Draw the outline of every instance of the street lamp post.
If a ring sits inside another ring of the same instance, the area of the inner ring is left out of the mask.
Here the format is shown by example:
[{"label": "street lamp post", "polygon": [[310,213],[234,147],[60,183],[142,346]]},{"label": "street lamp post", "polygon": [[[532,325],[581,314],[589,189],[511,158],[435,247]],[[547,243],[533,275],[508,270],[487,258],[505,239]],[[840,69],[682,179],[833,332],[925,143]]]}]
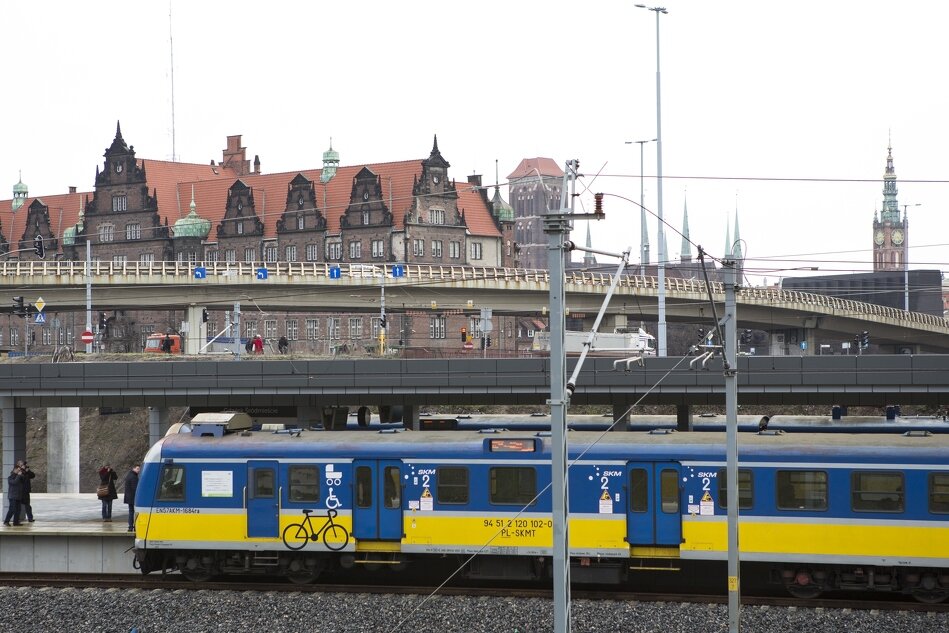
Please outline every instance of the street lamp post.
[{"label": "street lamp post", "polygon": [[[908,233],[904,237],[902,262],[904,269],[904,310],[909,313],[910,310],[909,287],[909,276],[908,247]],[[923,203],[916,203],[914,204],[906,204],[902,205],[904,210],[903,217],[904,224],[908,225],[907,210],[909,206],[919,207]]]},{"label": "street lamp post", "polygon": [[640,180],[641,188],[640,197],[641,219],[641,245],[640,247],[641,255],[640,259],[641,263],[641,274],[645,276],[645,268],[649,261],[648,236],[644,203],[644,192],[643,173],[644,169],[643,154],[644,144],[657,141],[655,137],[654,139],[631,141],[626,141],[626,144],[640,144]]},{"label": "street lamp post", "polygon": [[661,357],[666,356],[666,299],[665,276],[666,247],[664,236],[663,202],[662,191],[662,157],[661,112],[660,50],[659,25],[659,15],[668,13],[665,7],[651,7],[641,4],[636,4],[636,8],[642,8],[656,13],[656,72],[657,148],[657,188],[658,246],[657,267],[658,287],[658,319],[657,342],[657,355]]}]

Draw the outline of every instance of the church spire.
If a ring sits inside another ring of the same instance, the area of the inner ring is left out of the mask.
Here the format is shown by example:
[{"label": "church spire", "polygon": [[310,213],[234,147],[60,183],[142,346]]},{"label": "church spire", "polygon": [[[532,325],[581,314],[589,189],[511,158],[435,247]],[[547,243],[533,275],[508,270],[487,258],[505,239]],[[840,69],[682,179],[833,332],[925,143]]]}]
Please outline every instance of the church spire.
[{"label": "church spire", "polygon": [[733,259],[740,261],[743,257],[743,252],[740,235],[738,213],[738,196],[736,192],[735,220],[734,221],[734,244],[732,252]]},{"label": "church spire", "polygon": [[900,223],[900,213],[897,195],[897,177],[894,169],[891,142],[888,140],[888,152],[884,177],[883,198],[883,208],[881,212],[880,221],[895,224]]},{"label": "church spire", "polygon": [[[584,253],[583,262],[584,267],[591,267],[597,265],[597,261],[593,253],[588,251]],[[592,249],[592,242],[590,228],[590,223],[588,222],[586,227],[587,231],[586,236],[586,249]]]},{"label": "church spire", "polygon": [[687,205],[687,199],[684,200],[683,223],[682,238],[681,245],[680,258],[682,263],[690,263],[692,259],[691,245],[689,231]]}]

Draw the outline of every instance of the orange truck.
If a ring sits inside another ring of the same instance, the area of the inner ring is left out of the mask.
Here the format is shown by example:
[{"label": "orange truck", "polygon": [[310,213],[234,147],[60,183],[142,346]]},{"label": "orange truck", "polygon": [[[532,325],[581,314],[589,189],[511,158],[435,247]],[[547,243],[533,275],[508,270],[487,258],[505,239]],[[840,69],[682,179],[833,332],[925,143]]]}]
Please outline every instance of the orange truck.
[{"label": "orange truck", "polygon": [[[159,333],[153,333],[147,337],[144,349],[144,353],[164,353],[163,345],[166,335]],[[170,354],[182,354],[182,340],[180,335],[176,334],[168,334],[167,336],[171,342]]]}]

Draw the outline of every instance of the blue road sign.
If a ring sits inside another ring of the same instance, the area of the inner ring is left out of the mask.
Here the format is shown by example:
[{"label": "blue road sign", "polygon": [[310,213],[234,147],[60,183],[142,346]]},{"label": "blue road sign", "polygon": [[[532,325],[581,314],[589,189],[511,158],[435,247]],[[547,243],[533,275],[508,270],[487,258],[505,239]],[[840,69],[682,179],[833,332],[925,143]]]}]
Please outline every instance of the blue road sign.
[{"label": "blue road sign", "polygon": [[340,267],[336,266],[332,266],[329,270],[329,275],[330,279],[341,279],[341,271]]},{"label": "blue road sign", "polygon": [[403,277],[405,273],[403,265],[393,265],[391,269],[393,278],[399,278]]},{"label": "blue road sign", "polygon": [[194,272],[194,279],[206,279],[207,275],[206,267],[195,267]]},{"label": "blue road sign", "polygon": [[264,280],[268,279],[268,269],[263,267],[256,270],[256,279],[260,280]]},{"label": "blue road sign", "polygon": [[35,323],[40,324],[45,324],[46,322],[46,317],[44,313],[40,312],[38,314],[37,312],[35,319]]}]

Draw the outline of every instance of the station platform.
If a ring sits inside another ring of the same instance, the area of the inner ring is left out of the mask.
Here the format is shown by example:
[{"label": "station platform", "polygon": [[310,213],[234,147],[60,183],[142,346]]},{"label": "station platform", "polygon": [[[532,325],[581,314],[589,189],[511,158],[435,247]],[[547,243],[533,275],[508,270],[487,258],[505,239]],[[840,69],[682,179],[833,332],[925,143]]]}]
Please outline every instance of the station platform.
[{"label": "station platform", "polygon": [[[69,494],[45,493],[31,493],[31,501],[35,522],[31,523],[24,521],[21,526],[0,526],[0,573],[22,572],[29,573],[86,573],[139,574],[133,566],[134,533],[127,532],[128,507],[119,499],[113,501],[112,522],[103,522],[101,515],[101,503],[93,493]],[[7,513],[7,502],[3,497],[3,515]]]}]

